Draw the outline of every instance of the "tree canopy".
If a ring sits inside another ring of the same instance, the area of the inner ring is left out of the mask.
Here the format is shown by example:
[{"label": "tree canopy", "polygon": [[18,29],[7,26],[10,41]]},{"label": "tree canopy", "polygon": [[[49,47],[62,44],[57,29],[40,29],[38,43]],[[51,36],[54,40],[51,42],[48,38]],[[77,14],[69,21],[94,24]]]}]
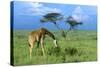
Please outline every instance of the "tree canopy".
[{"label": "tree canopy", "polygon": [[63,19],[63,16],[59,13],[49,13],[45,15],[44,15],[42,19],[39,21],[44,22],[51,22],[56,24],[56,22]]},{"label": "tree canopy", "polygon": [[78,25],[84,24],[81,22],[79,22],[76,20],[71,16],[69,16],[66,20],[65,22],[69,24],[70,26],[70,30],[72,29],[76,29],[74,28]]}]

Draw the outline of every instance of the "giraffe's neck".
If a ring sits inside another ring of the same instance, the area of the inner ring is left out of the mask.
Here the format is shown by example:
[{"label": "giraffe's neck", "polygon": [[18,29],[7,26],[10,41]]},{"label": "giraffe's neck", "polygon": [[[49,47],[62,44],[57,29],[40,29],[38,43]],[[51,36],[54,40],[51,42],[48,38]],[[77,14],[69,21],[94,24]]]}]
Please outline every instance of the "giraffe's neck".
[{"label": "giraffe's neck", "polygon": [[46,29],[45,28],[41,28],[41,32],[46,35],[47,35],[53,39],[55,40],[56,39],[54,35]]},{"label": "giraffe's neck", "polygon": [[56,38],[55,37],[51,32],[47,31],[46,34],[51,37],[51,38],[55,40]]},{"label": "giraffe's neck", "polygon": [[57,46],[57,41],[55,37],[52,33],[45,29],[42,30],[45,32],[46,36],[47,35],[53,39],[54,40],[54,44],[56,48]]},{"label": "giraffe's neck", "polygon": [[57,47],[58,47],[57,41],[55,37],[51,32],[47,31],[47,35],[51,37],[54,41],[54,46]]}]

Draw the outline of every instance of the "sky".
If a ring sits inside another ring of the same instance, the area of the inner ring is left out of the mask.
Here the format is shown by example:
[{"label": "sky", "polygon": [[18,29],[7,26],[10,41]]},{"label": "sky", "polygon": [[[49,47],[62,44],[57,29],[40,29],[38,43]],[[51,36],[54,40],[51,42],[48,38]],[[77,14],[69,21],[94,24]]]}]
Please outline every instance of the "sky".
[{"label": "sky", "polygon": [[[32,30],[37,29],[38,29],[42,27],[52,30],[57,30],[56,26],[52,23],[48,22],[49,23],[41,23],[40,20],[45,14],[54,12],[59,13],[61,13],[64,17],[65,18],[69,17],[67,16],[72,16],[75,20],[79,22],[83,22],[83,24],[78,26],[78,29],[83,30],[96,30],[97,28],[97,7],[95,6],[81,5],[65,4],[49,3],[37,2],[39,3],[34,2],[26,1],[28,2],[22,1],[14,1],[11,9],[12,9],[13,13],[14,14],[10,13],[12,14],[10,15],[14,17],[10,20],[14,19],[13,20],[12,22],[11,20],[11,24],[13,24],[13,28],[16,29],[27,30],[34,29]],[[58,24],[60,28],[67,29],[69,29],[69,24],[67,24],[63,21],[60,21],[56,24]]]}]

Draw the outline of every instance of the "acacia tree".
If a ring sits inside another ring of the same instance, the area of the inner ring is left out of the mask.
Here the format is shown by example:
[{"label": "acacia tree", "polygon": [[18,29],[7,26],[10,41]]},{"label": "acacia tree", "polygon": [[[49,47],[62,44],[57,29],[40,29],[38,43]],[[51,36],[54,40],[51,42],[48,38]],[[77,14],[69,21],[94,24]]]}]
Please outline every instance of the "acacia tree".
[{"label": "acacia tree", "polygon": [[69,16],[65,22],[69,24],[70,26],[69,30],[75,30],[75,27],[79,26],[77,25],[82,25],[84,23],[80,22],[79,22],[76,20],[71,16]]},{"label": "acacia tree", "polygon": [[49,13],[45,15],[44,15],[42,19],[40,21],[43,23],[50,22],[54,24],[62,33],[62,36],[65,37],[65,33],[64,33],[63,29],[62,29],[58,26],[57,22],[63,20],[63,16],[59,13]]},{"label": "acacia tree", "polygon": [[[76,31],[75,31],[78,25],[82,25],[84,23],[80,22],[78,22],[80,21],[75,19],[71,16],[67,17],[67,19],[65,21],[66,23],[70,25],[70,27],[68,31],[67,30],[66,35],[69,31],[74,30],[74,34]],[[76,35],[75,34],[75,36],[76,36]]]}]

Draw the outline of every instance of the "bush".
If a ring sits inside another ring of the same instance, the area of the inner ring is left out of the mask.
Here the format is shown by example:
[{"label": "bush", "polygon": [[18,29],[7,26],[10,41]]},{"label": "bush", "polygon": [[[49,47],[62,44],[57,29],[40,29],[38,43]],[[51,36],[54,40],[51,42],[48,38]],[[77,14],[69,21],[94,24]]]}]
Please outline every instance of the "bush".
[{"label": "bush", "polygon": [[58,47],[52,48],[54,47],[48,49],[48,54],[50,55],[54,55],[58,56],[59,55],[61,50],[60,47]]},{"label": "bush", "polygon": [[66,47],[64,51],[66,52],[64,53],[72,56],[78,53],[78,50],[76,48],[68,47],[67,49]]}]

